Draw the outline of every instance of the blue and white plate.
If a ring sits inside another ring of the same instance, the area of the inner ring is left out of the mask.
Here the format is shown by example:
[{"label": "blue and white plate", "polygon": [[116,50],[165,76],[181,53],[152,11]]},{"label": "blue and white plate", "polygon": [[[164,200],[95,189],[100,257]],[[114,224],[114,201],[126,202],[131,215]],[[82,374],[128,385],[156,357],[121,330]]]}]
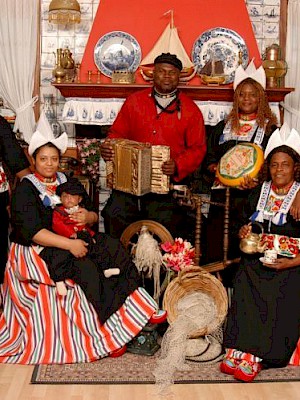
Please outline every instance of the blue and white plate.
[{"label": "blue and white plate", "polygon": [[120,71],[126,71],[135,72],[139,65],[141,60],[141,49],[139,44],[133,36],[125,32],[119,31],[113,31],[106,34],[99,39],[94,49],[94,60],[97,67],[104,75],[111,77],[113,72],[117,70]]},{"label": "blue and white plate", "polygon": [[249,56],[247,47],[242,37],[234,31],[223,27],[218,27],[206,31],[199,36],[194,43],[192,50],[192,59],[194,64],[197,68],[198,73],[209,61],[216,60],[214,61],[221,60],[223,64],[224,71],[224,75],[226,75],[226,83],[231,83],[234,79],[235,71],[239,64],[239,59],[241,59],[244,69],[248,64]]}]

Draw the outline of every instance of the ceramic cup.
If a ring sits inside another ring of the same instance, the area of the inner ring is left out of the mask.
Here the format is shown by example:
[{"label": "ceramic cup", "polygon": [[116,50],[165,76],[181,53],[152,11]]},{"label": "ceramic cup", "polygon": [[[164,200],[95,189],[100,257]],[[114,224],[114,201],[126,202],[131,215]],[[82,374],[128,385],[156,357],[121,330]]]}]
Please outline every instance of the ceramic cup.
[{"label": "ceramic cup", "polygon": [[276,250],[266,250],[264,253],[264,259],[265,263],[272,263],[276,262],[277,257],[277,253]]}]

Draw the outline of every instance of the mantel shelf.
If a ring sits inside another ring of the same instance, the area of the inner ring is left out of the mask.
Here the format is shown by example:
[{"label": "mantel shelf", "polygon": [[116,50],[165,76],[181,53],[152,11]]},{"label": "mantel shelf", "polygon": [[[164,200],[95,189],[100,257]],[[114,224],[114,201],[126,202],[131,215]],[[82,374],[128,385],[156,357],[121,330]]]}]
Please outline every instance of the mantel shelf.
[{"label": "mantel shelf", "polygon": [[[73,97],[84,98],[125,98],[136,91],[144,89],[150,86],[143,84],[107,84],[85,83],[52,83],[52,85],[58,89],[65,98]],[[178,87],[190,97],[194,100],[207,101],[232,101],[233,97],[233,90],[232,86],[196,86],[182,85]],[[278,102],[283,101],[285,96],[294,90],[293,88],[267,88],[266,91],[269,102]]]}]

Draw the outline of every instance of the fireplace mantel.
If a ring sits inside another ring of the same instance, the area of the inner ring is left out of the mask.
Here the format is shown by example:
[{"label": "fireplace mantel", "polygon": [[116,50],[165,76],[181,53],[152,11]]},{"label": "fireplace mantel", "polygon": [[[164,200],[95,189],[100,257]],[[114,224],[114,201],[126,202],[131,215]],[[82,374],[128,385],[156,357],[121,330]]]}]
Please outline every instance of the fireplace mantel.
[{"label": "fireplace mantel", "polygon": [[[65,98],[75,97],[78,98],[125,98],[136,91],[144,89],[150,86],[143,84],[113,84],[79,83],[52,83],[53,86],[58,89]],[[232,101],[233,97],[233,90],[232,86],[196,86],[182,85],[178,87],[190,97],[194,100],[207,101]],[[285,88],[267,88],[266,91],[269,102],[279,102],[283,101],[285,96],[294,90],[294,88]]]}]

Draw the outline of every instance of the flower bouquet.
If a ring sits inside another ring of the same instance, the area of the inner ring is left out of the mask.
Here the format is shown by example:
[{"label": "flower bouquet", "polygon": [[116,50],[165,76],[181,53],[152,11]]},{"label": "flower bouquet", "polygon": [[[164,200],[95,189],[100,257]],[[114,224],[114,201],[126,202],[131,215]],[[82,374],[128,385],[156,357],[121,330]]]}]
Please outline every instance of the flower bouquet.
[{"label": "flower bouquet", "polygon": [[191,244],[191,243],[181,238],[176,238],[173,244],[169,242],[164,242],[166,243],[161,244],[161,248],[166,252],[163,256],[163,265],[168,269],[173,271],[178,272],[182,270],[187,267],[194,265],[195,249]]},{"label": "flower bouquet", "polygon": [[173,244],[169,242],[166,242],[161,245],[162,250],[165,252],[162,257],[162,263],[167,270],[167,274],[165,279],[161,287],[161,292],[163,292],[174,276],[179,272],[189,267],[194,265],[195,249],[191,244],[191,243],[181,238],[176,238]]},{"label": "flower bouquet", "polygon": [[81,162],[81,171],[83,175],[88,175],[89,179],[94,183],[98,183],[99,179],[100,171],[99,164],[101,155],[100,152],[100,146],[101,142],[99,139],[93,138],[92,139],[84,138],[77,144],[77,146]]}]

